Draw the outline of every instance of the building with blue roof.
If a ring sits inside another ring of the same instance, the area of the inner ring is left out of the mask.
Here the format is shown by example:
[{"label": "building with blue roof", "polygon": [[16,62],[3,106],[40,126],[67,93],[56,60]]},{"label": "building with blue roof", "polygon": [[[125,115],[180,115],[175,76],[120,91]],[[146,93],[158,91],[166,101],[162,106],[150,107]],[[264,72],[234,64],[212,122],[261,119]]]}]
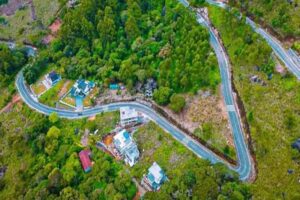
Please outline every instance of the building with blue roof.
[{"label": "building with blue roof", "polygon": [[163,183],[167,180],[167,177],[165,173],[159,165],[155,162],[154,162],[150,168],[148,170],[148,174],[144,176],[141,183],[144,187],[150,191],[158,191]]},{"label": "building with blue roof", "polygon": [[81,79],[77,80],[76,82],[71,89],[70,93],[72,97],[76,97],[78,96],[82,97],[86,97],[89,93],[95,86],[95,83],[92,81],[88,81]]},{"label": "building with blue roof", "polygon": [[61,76],[54,71],[50,72],[50,73],[46,75],[46,80],[50,86],[54,86],[56,84],[61,80]]},{"label": "building with blue roof", "polygon": [[115,147],[119,154],[123,156],[125,163],[126,163],[132,167],[138,160],[139,158],[139,151],[136,144],[130,134],[129,134],[125,129],[121,131],[114,136],[113,141]]}]

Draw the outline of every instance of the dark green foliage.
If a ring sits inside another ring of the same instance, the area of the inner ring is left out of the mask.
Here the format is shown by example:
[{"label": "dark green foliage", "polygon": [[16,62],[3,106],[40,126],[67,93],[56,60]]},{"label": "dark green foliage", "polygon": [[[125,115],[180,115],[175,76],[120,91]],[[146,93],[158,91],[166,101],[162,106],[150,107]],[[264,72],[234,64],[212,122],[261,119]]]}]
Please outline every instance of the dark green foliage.
[{"label": "dark green foliage", "polygon": [[8,0],[0,0],[0,6],[8,3]]},{"label": "dark green foliage", "polygon": [[268,75],[272,74],[274,71],[275,64],[272,58],[270,57],[269,59],[265,64],[261,65],[261,70],[267,74]]},{"label": "dark green foliage", "polygon": [[0,44],[0,87],[6,86],[10,84],[13,80],[18,71],[19,71],[27,61],[27,59],[24,52],[20,50],[16,49],[17,50],[10,50],[6,45],[2,44]]},{"label": "dark green foliage", "polygon": [[205,1],[206,0],[193,0],[189,1],[191,6],[196,7],[200,7],[204,5]]},{"label": "dark green foliage", "polygon": [[5,18],[1,16],[0,17],[0,24],[1,24],[5,25],[7,22]]},{"label": "dark green foliage", "polygon": [[35,61],[31,64],[26,66],[24,70],[24,77],[28,84],[31,84],[35,82],[40,77],[42,73],[46,68],[48,64],[51,60],[51,58],[48,51],[43,51],[39,53],[39,54],[35,59]]}]

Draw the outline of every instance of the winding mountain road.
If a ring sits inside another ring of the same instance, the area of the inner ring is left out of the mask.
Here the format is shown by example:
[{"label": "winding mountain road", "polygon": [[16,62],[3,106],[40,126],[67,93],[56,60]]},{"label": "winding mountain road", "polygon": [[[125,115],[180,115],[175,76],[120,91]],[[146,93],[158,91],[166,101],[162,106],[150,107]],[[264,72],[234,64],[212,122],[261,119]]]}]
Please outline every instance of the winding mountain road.
[{"label": "winding mountain road", "polygon": [[[283,45],[274,37],[265,30],[262,28],[252,20],[250,18],[246,17],[246,23],[251,26],[254,31],[263,37],[272,49],[279,59],[283,62],[290,72],[291,72],[296,76],[299,81],[300,79],[300,62],[295,62],[292,55],[290,53],[289,55],[289,50],[285,49]],[[229,6],[223,3],[214,1],[215,0],[206,0],[206,2],[212,5],[217,6],[224,9],[230,8]],[[183,0],[181,1],[185,1],[187,0]]]},{"label": "winding mountain road", "polygon": [[[46,115],[56,112],[60,117],[74,119],[92,116],[104,112],[116,111],[122,107],[127,106],[134,108],[139,111],[144,113],[150,117],[154,122],[164,129],[185,146],[198,156],[208,160],[213,163],[221,162],[228,166],[231,169],[237,172],[240,176],[240,180],[247,180],[250,176],[253,169],[254,169],[249,151],[246,144],[240,118],[234,100],[231,84],[230,67],[228,59],[224,52],[223,48],[214,32],[207,22],[199,15],[197,15],[197,21],[208,28],[210,35],[210,42],[217,56],[221,74],[222,84],[222,92],[227,108],[228,114],[238,158],[238,166],[233,166],[199,143],[177,128],[163,117],[157,113],[150,107],[141,103],[135,102],[131,102],[113,103],[111,104],[98,106],[78,112],[60,109],[49,107],[38,102],[38,101],[30,92],[24,80],[22,72],[19,73],[16,80],[16,86],[24,102],[31,108]],[[188,7],[189,5],[185,0],[179,0],[184,6]]]}]

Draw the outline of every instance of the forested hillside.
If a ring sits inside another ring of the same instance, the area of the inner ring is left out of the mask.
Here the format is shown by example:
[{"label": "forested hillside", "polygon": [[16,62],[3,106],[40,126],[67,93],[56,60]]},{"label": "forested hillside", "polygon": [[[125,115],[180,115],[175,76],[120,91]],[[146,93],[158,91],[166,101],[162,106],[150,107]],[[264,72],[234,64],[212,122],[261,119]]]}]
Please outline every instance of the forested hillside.
[{"label": "forested hillside", "polygon": [[[139,181],[154,160],[162,163],[168,175],[169,181],[161,187],[161,191],[146,194],[145,199],[191,199],[190,194],[200,199],[250,199],[251,195],[248,186],[240,182],[237,174],[221,164],[212,165],[207,161],[200,159],[190,151],[153,123],[139,129],[137,135],[140,148],[152,154],[144,154],[134,168],[130,168],[121,161],[117,161],[111,156],[96,147],[95,143],[106,133],[114,128],[119,118],[119,113],[107,113],[103,115],[98,115],[93,122],[87,119],[77,120],[66,120],[58,119],[56,114],[47,117],[31,110],[26,106],[16,106],[11,112],[0,115],[0,170],[5,169],[5,174],[0,179],[0,199],[42,199],[75,200],[79,199],[124,200],[131,200],[136,195],[137,189],[131,178],[135,178]],[[85,148],[81,144],[81,138],[86,129],[93,131],[99,129],[99,135],[89,136],[88,148],[92,149],[92,158],[93,164],[91,173],[84,173],[78,155],[81,150]]]},{"label": "forested hillside", "polygon": [[287,0],[230,0],[230,4],[236,6],[241,9],[248,12],[253,15],[257,19],[263,20],[267,24],[273,28],[279,34],[283,37],[287,36],[291,36],[300,37],[300,1],[298,0],[289,1]]},{"label": "forested hillside", "polygon": [[54,42],[51,47],[41,52],[35,63],[26,70],[25,77],[29,84],[33,82],[40,76],[41,64],[45,66],[52,64],[60,68],[66,78],[75,79],[81,77],[95,80],[106,85],[113,82],[124,82],[129,90],[133,88],[137,82],[144,82],[147,78],[152,77],[158,80],[159,87],[164,88],[158,94],[168,91],[172,92],[195,92],[200,88],[206,88],[214,90],[219,83],[220,79],[216,58],[209,44],[207,30],[198,25],[193,15],[175,0],[142,1],[138,0],[119,1],[115,0],[106,1],[94,0],[83,0],[77,8],[68,10],[64,17],[59,39]]}]

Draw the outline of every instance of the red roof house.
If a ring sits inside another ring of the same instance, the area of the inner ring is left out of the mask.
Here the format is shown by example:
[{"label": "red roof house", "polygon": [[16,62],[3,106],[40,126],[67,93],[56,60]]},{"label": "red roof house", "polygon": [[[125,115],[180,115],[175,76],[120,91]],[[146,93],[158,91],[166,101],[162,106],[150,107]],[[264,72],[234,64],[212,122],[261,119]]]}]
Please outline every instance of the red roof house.
[{"label": "red roof house", "polygon": [[85,172],[89,172],[91,171],[92,163],[90,159],[91,153],[91,151],[87,149],[86,150],[82,150],[79,154],[79,157],[83,168]]}]

